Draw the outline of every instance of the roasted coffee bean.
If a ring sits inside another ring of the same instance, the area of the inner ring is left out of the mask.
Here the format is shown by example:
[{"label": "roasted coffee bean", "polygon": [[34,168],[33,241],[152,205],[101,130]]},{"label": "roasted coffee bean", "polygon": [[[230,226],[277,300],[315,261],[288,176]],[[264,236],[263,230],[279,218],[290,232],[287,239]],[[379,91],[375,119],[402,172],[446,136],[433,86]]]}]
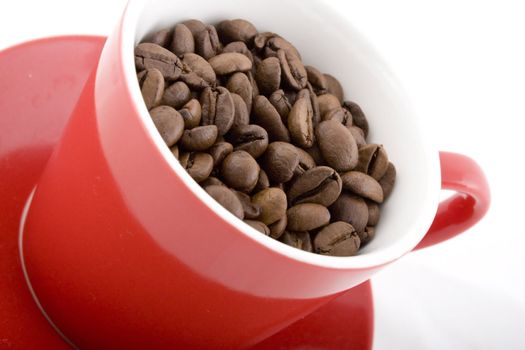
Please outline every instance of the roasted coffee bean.
[{"label": "roasted coffee bean", "polygon": [[287,210],[287,230],[294,231],[308,231],[327,225],[330,220],[330,213],[326,207],[318,204],[310,203],[301,203],[293,206]]},{"label": "roasted coffee bean", "polygon": [[164,91],[164,78],[161,72],[157,68],[154,68],[143,71],[145,72],[141,85],[141,90],[144,101],[148,110],[152,109],[160,104]]},{"label": "roasted coffee bean", "polygon": [[252,100],[256,98],[255,97],[259,95],[259,89],[256,81],[254,77],[254,74],[250,71],[246,73],[246,74],[252,86]]},{"label": "roasted coffee bean", "polygon": [[368,211],[368,219],[367,226],[375,226],[379,222],[380,214],[380,210],[378,204],[370,201],[367,201]]},{"label": "roasted coffee bean", "polygon": [[336,120],[342,124],[346,127],[350,129],[353,125],[353,122],[351,113],[346,109],[342,107],[337,107],[329,111],[324,114],[322,119],[325,120]]},{"label": "roasted coffee bean", "polygon": [[228,155],[233,152],[233,145],[227,142],[222,141],[224,142],[218,142],[209,148],[208,153],[212,156],[214,161],[213,164],[214,167],[218,167],[226,157]]},{"label": "roasted coffee bean", "polygon": [[304,148],[308,148],[312,146],[314,141],[313,116],[313,111],[309,97],[302,97],[295,102],[288,117],[288,127],[292,141],[297,145]]},{"label": "roasted coffee bean", "polygon": [[325,206],[331,205],[340,195],[342,188],[342,182],[340,177],[334,169],[324,166],[319,166],[309,170],[295,180],[287,193],[288,199],[292,205],[303,203],[316,203]]},{"label": "roasted coffee bean", "polygon": [[222,87],[212,88],[207,88],[203,89],[200,99],[202,110],[202,125],[216,125],[221,136],[228,132],[233,124],[234,118],[234,106],[233,101],[229,92],[226,88]]},{"label": "roasted coffee bean", "polygon": [[358,232],[359,237],[361,242],[361,246],[365,245],[366,244],[374,238],[375,234],[375,227],[369,226],[367,226],[362,232]]},{"label": "roasted coffee bean", "polygon": [[261,156],[266,150],[268,146],[268,135],[265,129],[257,125],[241,125],[231,130],[228,137],[233,144],[236,150],[243,150],[249,153],[253,158],[257,158]]},{"label": "roasted coffee bean", "polygon": [[287,216],[283,215],[281,218],[272,224],[271,223],[268,227],[270,231],[270,236],[275,239],[279,239],[285,231],[287,224]]},{"label": "roasted coffee bean", "polygon": [[294,55],[290,54],[283,50],[277,51],[277,56],[279,60],[281,65],[281,69],[284,81],[293,89],[300,90],[306,87],[307,79],[307,74],[303,64],[302,63],[300,58]]},{"label": "roasted coffee bean", "polygon": [[158,45],[151,43],[139,43],[135,49],[135,63],[138,70],[156,68],[161,72],[165,79],[170,80],[174,80],[178,79],[182,72],[182,63],[178,57],[170,51]]},{"label": "roasted coffee bean", "polygon": [[309,93],[309,97],[312,109],[313,116],[312,119],[314,127],[318,125],[321,121],[320,109],[319,107],[318,98],[312,87],[310,83],[308,81],[307,86],[307,88]]},{"label": "roasted coffee bean", "polygon": [[278,35],[274,33],[268,32],[262,32],[264,33],[257,34],[254,39],[254,45],[257,51],[262,51],[264,57],[277,57],[278,53],[278,50],[284,50],[287,54],[296,56],[301,60],[301,56],[297,49],[288,41]]},{"label": "roasted coffee bean", "polygon": [[269,140],[272,141],[277,141],[290,142],[290,135],[288,130],[282,121],[278,112],[264,95],[260,95],[255,98],[253,108],[253,112],[252,114],[254,123],[264,128],[268,132]]},{"label": "roasted coffee bean", "polygon": [[221,175],[225,183],[229,186],[237,190],[244,192],[250,192],[255,186],[258,179],[260,167],[254,158],[247,152],[241,150],[235,151],[228,155],[223,161],[221,167]]},{"label": "roasted coffee bean", "polygon": [[194,39],[192,33],[185,24],[177,24],[174,28],[173,38],[171,45],[171,51],[177,55],[180,55],[188,53],[193,53],[195,50]]},{"label": "roasted coffee bean", "polygon": [[[212,57],[220,53],[222,46],[219,40],[217,32],[214,26],[206,25],[204,30],[200,31],[195,37],[195,52],[201,56],[208,60]],[[184,24],[188,25],[187,23]]]},{"label": "roasted coffee bean", "polygon": [[339,101],[336,96],[328,93],[326,94],[320,95],[318,98],[319,107],[321,118],[322,120],[326,120],[325,115],[327,113],[336,108],[342,107]]},{"label": "roasted coffee bean", "polygon": [[186,129],[191,129],[198,126],[201,120],[201,105],[197,99],[192,99],[187,102],[179,112],[183,118]]},{"label": "roasted coffee bean", "polygon": [[251,220],[247,219],[249,220],[244,220],[244,222],[253,228],[262,233],[268,236],[270,233],[270,229],[263,223],[259,221],[255,220]]},{"label": "roasted coffee bean", "polygon": [[327,92],[327,83],[324,75],[316,68],[312,66],[305,66],[305,69],[307,73],[307,76],[308,80],[312,86],[312,87],[317,94],[322,94]]},{"label": "roasted coffee bean", "polygon": [[202,151],[206,150],[212,146],[215,142],[217,138],[218,131],[216,125],[208,125],[206,126],[200,126],[189,130],[185,130],[179,144],[186,150],[189,151]]},{"label": "roasted coffee bean", "polygon": [[252,66],[252,62],[244,55],[240,53],[233,52],[231,53],[222,53],[213,57],[209,59],[209,63],[217,75],[225,75],[230,74],[236,72],[245,72],[251,70]]},{"label": "roasted coffee bean", "polygon": [[226,88],[232,93],[239,94],[237,95],[241,96],[245,103],[249,114],[251,113],[252,109],[253,92],[253,88],[251,83],[247,75],[241,72],[237,72],[232,75],[228,80],[226,84]]},{"label": "roasted coffee bean", "polygon": [[268,177],[266,173],[262,168],[259,173],[259,177],[255,187],[253,191],[256,193],[261,191],[269,187],[270,185]]},{"label": "roasted coffee bean", "polygon": [[271,187],[256,193],[252,198],[252,203],[258,205],[261,209],[261,213],[258,219],[267,225],[273,224],[279,220],[286,215],[287,203],[286,194],[280,188]]},{"label": "roasted coffee bean", "polygon": [[273,92],[268,99],[271,104],[272,104],[279,114],[283,123],[287,125],[287,119],[292,107],[292,106],[287,97],[282,89]]},{"label": "roasted coffee bean", "polygon": [[281,80],[281,67],[279,59],[275,57],[270,57],[263,60],[257,67],[255,75],[255,78],[261,94],[268,95],[279,89],[280,84]]},{"label": "roasted coffee bean", "polygon": [[176,159],[179,159],[179,149],[177,145],[175,145],[170,148],[170,149],[173,155]]},{"label": "roasted coffee bean", "polygon": [[202,31],[206,30],[206,26],[202,21],[194,19],[190,19],[182,22],[191,32],[194,38],[196,38]]},{"label": "roasted coffee bean", "polygon": [[332,167],[338,171],[346,171],[351,170],[357,165],[358,159],[358,150],[356,142],[349,130],[336,120],[328,120],[320,123],[316,129],[316,137],[323,159]]},{"label": "roasted coffee bean", "polygon": [[396,169],[394,165],[390,162],[389,163],[387,169],[384,175],[379,181],[379,183],[383,191],[383,198],[385,199],[389,197],[394,186],[395,181],[396,177]]},{"label": "roasted coffee bean", "polygon": [[191,97],[191,93],[189,88],[185,83],[181,81],[177,81],[166,89],[162,98],[162,104],[170,106],[176,109],[180,108],[190,101]]},{"label": "roasted coffee bean", "polygon": [[370,199],[378,203],[383,202],[383,191],[380,184],[375,179],[368,175],[357,171],[350,171],[341,174],[341,178],[343,183],[343,188],[359,195],[365,198]]},{"label": "roasted coffee bean", "polygon": [[170,28],[166,28],[158,31],[146,37],[142,42],[152,43],[163,47],[167,47],[171,42],[173,35],[173,30]]},{"label": "roasted coffee bean", "polygon": [[299,176],[303,174],[308,170],[313,168],[317,165],[311,155],[301,148],[297,147],[296,146],[296,150],[297,152],[299,157],[299,161],[298,165],[294,170],[294,174],[295,176]]},{"label": "roasted coffee bean", "polygon": [[217,178],[213,176],[209,176],[208,178],[203,181],[199,183],[203,188],[205,188],[212,185],[225,186],[226,186],[224,183]]},{"label": "roasted coffee bean", "polygon": [[357,146],[360,148],[366,145],[366,141],[364,136],[364,132],[359,127],[355,126],[351,126],[349,129],[352,135],[356,141]]},{"label": "roasted coffee bean", "polygon": [[328,93],[336,96],[340,103],[342,103],[344,99],[344,92],[342,87],[338,80],[336,78],[329,74],[324,74],[325,80],[327,85],[327,89]]},{"label": "roasted coffee bean", "polygon": [[237,191],[234,191],[234,193],[239,199],[242,205],[245,219],[256,219],[260,216],[262,211],[260,206],[257,204],[252,202],[251,199],[249,195],[245,193]]},{"label": "roasted coffee bean", "polygon": [[339,256],[351,256],[356,254],[360,247],[360,238],[354,227],[346,222],[338,221],[330,224],[318,232],[314,240],[314,248],[316,253],[324,255]]},{"label": "roasted coffee bean", "polygon": [[230,93],[232,98],[234,106],[234,119],[232,129],[235,129],[236,127],[248,125],[250,121],[250,118],[247,107],[244,101],[240,95],[234,93]]},{"label": "roasted coffee bean", "polygon": [[216,81],[216,75],[211,65],[205,59],[198,55],[193,53],[186,53],[181,56],[183,64],[184,65],[182,74],[180,79],[184,81],[189,86],[194,89],[200,90],[210,86],[214,86]]},{"label": "roasted coffee bean", "polygon": [[213,166],[213,159],[209,154],[201,152],[185,152],[180,155],[180,162],[183,167],[196,182],[201,182],[207,179],[211,173]]},{"label": "roasted coffee bean", "polygon": [[314,144],[312,147],[305,150],[312,158],[315,161],[316,165],[326,165],[326,161],[325,161],[317,144],[318,143],[314,143]]},{"label": "roasted coffee bean", "polygon": [[283,235],[281,236],[279,240],[284,243],[295,248],[303,250],[308,252],[312,252],[312,245],[310,235],[306,232],[293,232],[285,231]]},{"label": "roasted coffee bean", "polygon": [[373,144],[369,144],[359,149],[359,158],[358,163],[355,170],[365,173],[371,176],[375,179],[378,180],[382,178],[386,172],[389,163],[387,154],[385,150],[382,145]]},{"label": "roasted coffee bean", "polygon": [[226,209],[239,218],[242,219],[244,218],[244,212],[241,203],[235,194],[231,190],[224,186],[211,185],[205,188],[206,192],[214,199]]},{"label": "roasted coffee bean", "polygon": [[363,130],[365,138],[365,140],[368,136],[369,129],[369,125],[365,115],[360,106],[354,102],[350,101],[344,101],[343,104],[344,107],[349,110],[353,117],[353,121],[354,125],[355,125]]},{"label": "roasted coffee bean", "polygon": [[150,114],[155,125],[161,136],[165,142],[169,147],[173,146],[181,137],[183,133],[184,129],[184,121],[182,117],[176,110],[171,107],[167,106],[158,106],[150,111]]},{"label": "roasted coffee bean", "polygon": [[241,53],[242,54],[249,58],[252,63],[252,69],[253,67],[254,59],[252,53],[243,41],[236,41],[230,43],[225,46],[224,47],[222,52],[224,53],[233,52]]},{"label": "roasted coffee bean", "polygon": [[333,222],[338,221],[343,221],[349,223],[354,227],[356,231],[360,232],[364,230],[368,221],[368,208],[365,201],[362,198],[345,193],[342,193],[336,201],[329,208],[331,216]]},{"label": "roasted coffee bean", "polygon": [[233,20],[226,20],[222,21],[218,24],[217,29],[219,36],[223,43],[227,43],[236,41],[240,41],[248,43],[257,35],[257,31],[253,24],[243,19],[235,19]]},{"label": "roasted coffee bean", "polygon": [[299,156],[294,146],[285,142],[271,142],[268,146],[264,156],[263,167],[269,179],[275,183],[281,183],[289,181],[293,176],[295,170],[299,163]]}]

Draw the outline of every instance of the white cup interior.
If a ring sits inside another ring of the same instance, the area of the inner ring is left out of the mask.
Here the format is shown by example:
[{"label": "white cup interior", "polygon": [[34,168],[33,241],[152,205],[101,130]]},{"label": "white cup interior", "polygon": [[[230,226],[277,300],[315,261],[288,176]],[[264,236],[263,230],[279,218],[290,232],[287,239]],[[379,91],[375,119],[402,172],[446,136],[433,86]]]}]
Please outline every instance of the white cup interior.
[{"label": "white cup interior", "polygon": [[[438,153],[429,143],[418,117],[412,109],[397,80],[387,66],[361,34],[357,32],[347,20],[328,5],[326,1],[275,0],[257,1],[223,0],[219,2],[208,0],[156,0],[150,1],[132,0],[128,5],[123,24],[123,47],[124,67],[130,91],[137,103],[145,125],[166,160],[189,187],[219,215],[253,239],[268,247],[293,258],[312,264],[338,268],[360,268],[379,265],[394,260],[412,249],[422,239],[434,217],[439,199],[440,173]],[[365,112],[370,125],[369,142],[383,144],[397,169],[397,180],[391,196],[381,207],[381,219],[376,231],[376,237],[353,257],[329,257],[308,253],[289,247],[261,234],[233,216],[208,196],[190,177],[171,154],[156,130],[143,103],[136,79],[133,55],[134,46],[152,32],[191,18],[199,19],[206,23],[216,24],[223,19],[243,18],[252,22],[259,31],[270,31],[278,33],[293,43],[301,53],[304,63],[315,66],[322,71],[334,75],[341,83],[345,92],[345,98],[357,102]]]}]

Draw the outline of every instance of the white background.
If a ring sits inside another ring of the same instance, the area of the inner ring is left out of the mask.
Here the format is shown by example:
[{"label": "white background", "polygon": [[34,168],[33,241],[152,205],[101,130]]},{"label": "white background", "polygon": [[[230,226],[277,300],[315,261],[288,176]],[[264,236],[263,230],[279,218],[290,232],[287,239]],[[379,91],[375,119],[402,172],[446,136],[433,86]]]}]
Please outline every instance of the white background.
[{"label": "white background", "polygon": [[[345,13],[355,26],[367,36],[388,61],[405,86],[432,133],[440,149],[463,153],[475,158],[485,170],[492,189],[493,203],[488,216],[478,225],[462,236],[438,246],[405,257],[373,278],[376,313],[374,349],[525,349],[525,212],[523,202],[525,195],[525,127],[525,10],[518,1],[413,1],[407,0],[385,1],[338,1],[330,2]],[[12,1],[2,0],[0,4],[0,49],[25,40],[50,35],[79,33],[107,35],[112,31],[126,0],[57,1],[21,0]]]}]

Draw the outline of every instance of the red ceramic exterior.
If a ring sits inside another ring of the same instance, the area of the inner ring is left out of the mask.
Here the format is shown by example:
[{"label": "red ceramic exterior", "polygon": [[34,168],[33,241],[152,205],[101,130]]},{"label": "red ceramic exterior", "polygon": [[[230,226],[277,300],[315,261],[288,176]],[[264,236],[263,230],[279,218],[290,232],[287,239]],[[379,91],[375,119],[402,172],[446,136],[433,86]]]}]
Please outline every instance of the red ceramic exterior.
[{"label": "red ceramic exterior", "polygon": [[24,241],[24,251],[27,271],[36,294],[50,318],[74,344],[86,349],[201,348],[240,348],[255,344],[303,317],[348,289],[363,282],[383,266],[373,266],[363,269],[346,269],[328,268],[295,260],[265,247],[220,217],[196,196],[166,162],[140,118],[136,105],[127,88],[128,84],[123,73],[120,36],[118,32],[106,42],[96,74],[90,78],[67,127],[39,182],[26,222]]}]

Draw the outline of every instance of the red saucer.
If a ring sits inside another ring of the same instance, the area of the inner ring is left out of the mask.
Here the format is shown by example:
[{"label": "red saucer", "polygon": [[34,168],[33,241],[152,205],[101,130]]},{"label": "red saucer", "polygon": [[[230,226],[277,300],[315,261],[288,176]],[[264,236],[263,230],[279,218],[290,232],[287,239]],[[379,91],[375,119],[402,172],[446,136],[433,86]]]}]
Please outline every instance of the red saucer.
[{"label": "red saucer", "polygon": [[[21,269],[18,252],[18,231],[19,219],[27,197],[35,185],[71,112],[89,74],[96,64],[105,39],[101,37],[75,36],[65,36],[28,42],[0,52],[0,134],[0,349],[70,349],[41,314],[27,289]],[[256,346],[255,349],[371,349],[373,330],[373,302],[370,283],[366,282],[339,297],[327,305]]]}]

